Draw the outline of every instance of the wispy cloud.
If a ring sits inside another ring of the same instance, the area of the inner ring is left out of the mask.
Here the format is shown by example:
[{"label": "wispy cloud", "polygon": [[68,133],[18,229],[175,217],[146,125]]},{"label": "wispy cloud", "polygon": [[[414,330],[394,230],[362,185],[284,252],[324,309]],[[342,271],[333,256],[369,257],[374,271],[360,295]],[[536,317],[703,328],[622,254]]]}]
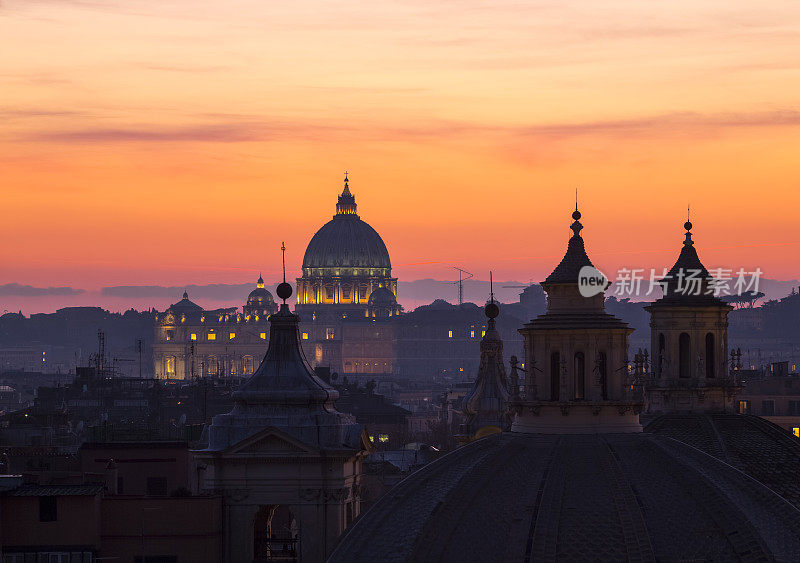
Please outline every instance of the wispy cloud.
[{"label": "wispy cloud", "polygon": [[85,289],[78,289],[70,287],[36,287],[28,285],[23,285],[16,283],[8,283],[0,286],[0,296],[7,297],[29,297],[52,296],[68,296],[79,295],[85,293]]},{"label": "wispy cloud", "polygon": [[537,136],[541,135],[560,137],[569,137],[581,135],[607,135],[630,134],[659,136],[665,134],[694,133],[698,131],[716,131],[726,129],[761,127],[800,127],[800,111],[792,110],[775,111],[746,113],[726,113],[706,114],[694,112],[675,112],[629,119],[592,121],[586,122],[546,124],[520,128],[519,132],[524,135]]},{"label": "wispy cloud", "polygon": [[[296,140],[330,142],[354,138],[363,140],[398,141],[463,138],[475,135],[492,135],[510,137],[562,139],[590,136],[617,138],[621,136],[654,137],[713,134],[726,130],[762,127],[800,127],[800,110],[778,110],[761,112],[723,113],[675,112],[627,119],[574,122],[559,122],[508,126],[435,119],[413,122],[406,125],[360,121],[349,121],[345,123],[322,121],[261,121],[240,115],[236,121],[178,126],[145,125],[72,129],[41,130],[23,134],[20,140],[31,142],[76,143],[180,143],[184,142],[217,143],[239,143]],[[50,115],[45,112],[30,115]]]}]

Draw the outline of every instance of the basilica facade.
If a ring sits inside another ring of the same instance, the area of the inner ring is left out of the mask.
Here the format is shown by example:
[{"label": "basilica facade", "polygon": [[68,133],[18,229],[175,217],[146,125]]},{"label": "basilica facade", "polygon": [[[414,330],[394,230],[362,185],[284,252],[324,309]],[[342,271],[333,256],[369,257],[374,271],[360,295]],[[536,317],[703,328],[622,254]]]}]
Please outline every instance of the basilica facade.
[{"label": "basilica facade", "polygon": [[189,299],[188,292],[184,292],[183,298],[163,312],[157,314],[155,319],[153,356],[155,377],[162,379],[190,379],[196,377],[213,377],[248,376],[254,373],[266,350],[269,333],[268,317],[277,310],[273,295],[265,288],[263,279],[259,277],[255,289],[250,293],[241,313],[236,307],[211,310],[206,310]]}]

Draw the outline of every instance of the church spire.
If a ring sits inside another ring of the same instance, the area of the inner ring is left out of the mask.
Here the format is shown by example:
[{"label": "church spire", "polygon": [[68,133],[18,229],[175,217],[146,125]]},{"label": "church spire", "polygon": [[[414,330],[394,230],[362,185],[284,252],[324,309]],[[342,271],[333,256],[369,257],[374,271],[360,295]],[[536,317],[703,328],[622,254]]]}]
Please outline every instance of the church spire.
[{"label": "church spire", "polygon": [[479,369],[473,388],[464,398],[463,409],[466,419],[465,430],[471,439],[476,432],[487,426],[507,430],[510,426],[508,404],[510,397],[510,392],[503,359],[503,343],[495,325],[495,320],[501,310],[494,300],[491,271],[490,274],[490,299],[484,308],[487,319],[487,330],[480,343],[481,356]]},{"label": "church spire", "polygon": [[357,208],[354,196],[351,194],[349,187],[349,180],[348,173],[346,170],[345,175],[343,192],[339,195],[336,210],[336,215],[355,215]]},{"label": "church spire", "polygon": [[572,237],[569,239],[567,251],[559,264],[547,278],[544,283],[562,283],[577,284],[579,272],[583,266],[594,266],[586,253],[581,233],[583,226],[580,222],[581,213],[578,209],[576,200],[576,208],[572,215],[573,222],[570,227],[573,233]]},{"label": "church spire", "polygon": [[[278,312],[268,316],[270,326],[267,353],[255,373],[231,395],[235,406],[231,412],[215,416],[209,432],[209,450],[223,450],[268,427],[275,427],[301,441],[316,447],[337,448],[358,448],[361,431],[353,417],[336,411],[333,403],[338,397],[338,392],[317,376],[307,362],[301,348],[299,333],[299,316],[290,311],[286,301],[292,294],[292,286],[285,281],[277,286],[277,295],[284,301]],[[285,252],[285,244],[280,249]]]}]

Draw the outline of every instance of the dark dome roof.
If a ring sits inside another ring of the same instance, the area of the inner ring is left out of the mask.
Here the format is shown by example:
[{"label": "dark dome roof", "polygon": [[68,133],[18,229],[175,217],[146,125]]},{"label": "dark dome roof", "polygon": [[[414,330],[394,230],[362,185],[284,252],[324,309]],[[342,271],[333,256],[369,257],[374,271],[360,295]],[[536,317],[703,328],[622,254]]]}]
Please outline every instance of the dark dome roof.
[{"label": "dark dome roof", "polygon": [[263,288],[255,288],[249,295],[247,301],[248,305],[251,305],[265,303],[274,303],[274,299],[271,293],[267,289]]},{"label": "dark dome roof", "polygon": [[646,425],[645,431],[679,440],[697,448],[733,466],[759,481],[800,509],[800,443],[790,432],[758,416],[724,413],[702,414],[675,413],[657,416]]},{"label": "dark dome roof", "polygon": [[306,250],[303,261],[303,268],[329,268],[333,267],[354,268],[392,268],[388,251],[383,241],[379,235],[370,225],[363,221],[356,214],[337,214],[313,236]]},{"label": "dark dome roof", "polygon": [[684,560],[797,560],[800,555],[800,511],[762,484],[712,456],[679,441],[651,434],[557,435],[506,433],[492,435],[460,448],[409,476],[383,497],[354,524],[333,553],[329,561],[427,561]]},{"label": "dark dome roof", "polygon": [[379,307],[384,306],[388,307],[396,305],[396,299],[393,293],[389,289],[381,287],[373,291],[370,296],[368,302],[370,306],[375,306]]},{"label": "dark dome roof", "polygon": [[201,307],[188,299],[188,292],[184,292],[183,297],[180,301],[170,306],[169,309],[175,312],[181,312],[200,311],[204,310]]}]

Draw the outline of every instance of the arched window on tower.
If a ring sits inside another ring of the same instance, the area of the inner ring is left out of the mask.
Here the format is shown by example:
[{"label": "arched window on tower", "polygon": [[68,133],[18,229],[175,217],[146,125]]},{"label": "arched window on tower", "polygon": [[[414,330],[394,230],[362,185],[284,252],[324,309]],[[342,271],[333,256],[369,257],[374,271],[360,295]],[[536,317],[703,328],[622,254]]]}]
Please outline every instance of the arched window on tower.
[{"label": "arched window on tower", "polygon": [[663,333],[659,333],[658,342],[658,351],[656,373],[658,378],[660,378],[662,374],[664,360],[665,360],[666,349],[665,336]]},{"label": "arched window on tower", "polygon": [[573,368],[574,376],[574,400],[582,400],[586,398],[585,371],[585,357],[583,352],[576,352],[574,356]]},{"label": "arched window on tower", "polygon": [[679,335],[679,378],[691,378],[691,342],[689,334],[684,332]]},{"label": "arched window on tower", "polygon": [[560,355],[557,351],[551,353],[550,372],[550,381],[551,401],[558,401],[560,396]]},{"label": "arched window on tower", "polygon": [[714,378],[716,369],[715,362],[715,341],[714,334],[710,332],[706,334],[705,343],[705,360],[706,378]]}]

